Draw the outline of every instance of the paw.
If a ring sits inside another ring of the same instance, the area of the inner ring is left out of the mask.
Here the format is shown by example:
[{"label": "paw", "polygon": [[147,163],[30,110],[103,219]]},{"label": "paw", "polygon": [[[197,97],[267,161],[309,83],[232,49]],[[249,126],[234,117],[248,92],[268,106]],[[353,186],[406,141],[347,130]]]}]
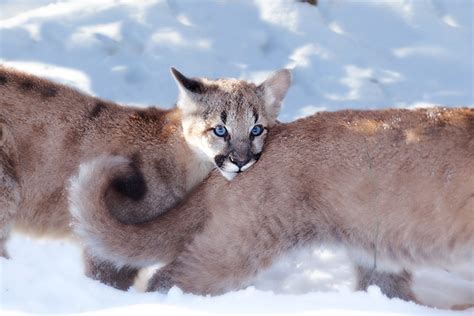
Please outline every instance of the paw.
[{"label": "paw", "polygon": [[474,308],[474,304],[468,303],[466,304],[457,304],[452,306],[451,309],[454,310],[460,311],[472,308]]},{"label": "paw", "polygon": [[10,259],[10,257],[6,249],[5,248],[1,248],[3,249],[0,249],[0,257],[2,257],[6,259]]},{"label": "paw", "polygon": [[148,284],[147,288],[147,292],[155,292],[166,293],[175,285],[172,277],[170,271],[169,271],[162,269],[156,272],[149,281]]},{"label": "paw", "polygon": [[92,279],[97,280],[109,286],[113,287],[117,289],[126,291],[132,286],[136,277],[138,273],[138,269],[131,267],[126,266],[119,269],[116,268],[115,265],[110,262],[98,260],[99,259],[86,258],[85,266],[86,266],[85,272],[86,276]]}]

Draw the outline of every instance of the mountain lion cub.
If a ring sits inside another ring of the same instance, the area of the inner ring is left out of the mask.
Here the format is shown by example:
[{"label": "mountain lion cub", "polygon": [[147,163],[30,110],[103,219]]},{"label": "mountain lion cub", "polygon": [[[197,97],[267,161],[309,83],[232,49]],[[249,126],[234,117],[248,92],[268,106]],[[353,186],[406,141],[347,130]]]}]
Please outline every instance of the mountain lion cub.
[{"label": "mountain lion cub", "polygon": [[[36,235],[68,236],[70,232],[70,216],[67,199],[67,180],[74,174],[81,163],[101,155],[120,155],[129,158],[129,172],[125,174],[109,173],[111,181],[104,197],[111,212],[122,222],[136,224],[147,220],[169,209],[197,184],[203,180],[215,166],[229,179],[248,168],[259,159],[267,132],[274,124],[290,82],[289,70],[282,70],[275,73],[259,86],[241,80],[231,79],[208,80],[203,78],[191,79],[172,68],[172,72],[180,91],[179,99],[175,108],[168,110],[154,108],[142,109],[122,106],[85,95],[66,86],[0,66],[0,254],[6,258],[5,242],[12,227]],[[136,273],[135,269],[124,268],[114,272],[110,264],[87,258],[86,274],[120,288],[127,287]]]},{"label": "mountain lion cub", "polygon": [[200,185],[177,206],[149,222],[139,225],[124,225],[110,215],[100,193],[108,182],[108,169],[128,173],[128,160],[118,157],[104,157],[83,165],[70,190],[72,211],[77,222],[75,230],[96,255],[122,265],[140,266],[160,261],[166,264],[149,282],[149,290],[166,290],[175,285],[188,292],[203,294],[217,294],[246,286],[261,271],[289,249],[315,243],[333,243],[345,246],[356,268],[359,289],[365,289],[372,284],[378,285],[386,295],[407,300],[417,300],[411,289],[410,269],[417,267],[430,266],[452,269],[459,263],[473,262],[474,236],[474,109],[446,109],[433,108],[414,110],[346,111],[319,114],[287,124],[281,124],[273,128],[267,140],[265,152],[257,165],[240,177],[229,183],[213,175]]}]

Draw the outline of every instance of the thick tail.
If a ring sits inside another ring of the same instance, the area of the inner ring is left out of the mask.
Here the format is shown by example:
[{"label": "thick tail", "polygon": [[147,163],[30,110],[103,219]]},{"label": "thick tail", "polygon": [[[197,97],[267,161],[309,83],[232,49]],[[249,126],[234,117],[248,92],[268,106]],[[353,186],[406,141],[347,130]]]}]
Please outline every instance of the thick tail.
[{"label": "thick tail", "polygon": [[[89,252],[93,255],[113,262],[119,267],[126,265],[140,267],[155,263],[167,255],[166,251],[160,253],[163,247],[156,247],[156,239],[160,237],[150,225],[128,225],[121,222],[111,213],[106,204],[105,193],[114,178],[131,172],[130,160],[120,156],[101,156],[81,165],[77,176],[71,179],[69,191],[70,209],[73,219],[72,227],[74,231]],[[158,222],[157,230],[161,228]]]}]

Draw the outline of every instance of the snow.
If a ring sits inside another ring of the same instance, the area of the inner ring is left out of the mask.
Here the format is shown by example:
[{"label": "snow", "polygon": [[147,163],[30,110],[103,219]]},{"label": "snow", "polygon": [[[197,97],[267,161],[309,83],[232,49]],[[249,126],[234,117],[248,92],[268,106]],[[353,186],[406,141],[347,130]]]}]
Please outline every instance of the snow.
[{"label": "snow", "polygon": [[[204,297],[182,293],[178,288],[173,288],[167,295],[155,293],[143,293],[134,288],[126,292],[117,290],[87,278],[83,275],[80,249],[71,242],[65,241],[37,240],[16,234],[7,246],[13,260],[1,259],[1,314],[72,313],[103,314],[107,313],[122,314],[143,313],[150,314],[155,312],[187,315],[221,314],[240,313],[251,314],[308,315],[318,311],[328,315],[409,315],[418,314],[441,315],[472,315],[472,311],[456,312],[430,308],[396,299],[389,299],[381,294],[377,287],[372,287],[366,292],[352,292],[353,277],[342,250],[319,248],[303,251],[296,251],[278,262],[258,279],[253,287],[216,297]],[[441,291],[448,296],[457,296],[456,291],[472,289],[472,284],[465,280],[453,280],[452,276],[440,275],[437,286],[443,286],[447,292]],[[428,291],[436,291],[436,288],[428,287]]]},{"label": "snow", "polygon": [[[348,108],[421,107],[436,104],[474,107],[473,88],[473,3],[468,0],[424,0],[352,1],[321,0],[317,7],[295,1],[269,0],[238,1],[208,0],[90,0],[53,2],[46,0],[1,0],[0,5],[0,62],[42,76],[70,85],[94,95],[120,102],[140,106],[152,104],[170,107],[176,101],[177,89],[168,69],[173,66],[190,76],[235,77],[260,82],[273,70],[285,67],[291,68],[294,82],[288,94],[280,119],[286,122],[321,111]],[[1,259],[0,309],[2,314],[63,313],[113,314],[148,313],[199,315],[212,313],[284,314],[373,315],[427,314],[434,315],[472,315],[473,310],[458,312],[435,309],[384,297],[375,286],[366,293],[353,291],[354,276],[342,250],[323,248],[305,249],[289,254],[257,279],[253,287],[212,298],[184,294],[175,287],[168,295],[141,292],[137,287],[122,293],[83,276],[80,249],[75,244],[65,241],[36,240],[15,234],[8,245],[11,260]],[[418,271],[415,280],[417,293],[431,304],[442,307],[474,301],[473,269],[468,267],[469,277],[460,276],[444,271]]]}]

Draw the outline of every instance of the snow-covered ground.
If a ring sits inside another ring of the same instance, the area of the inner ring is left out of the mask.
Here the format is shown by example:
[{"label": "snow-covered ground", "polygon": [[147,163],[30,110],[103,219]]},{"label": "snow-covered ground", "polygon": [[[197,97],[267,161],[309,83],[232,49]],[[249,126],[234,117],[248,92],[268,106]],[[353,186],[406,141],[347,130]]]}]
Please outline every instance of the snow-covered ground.
[{"label": "snow-covered ground", "polygon": [[[50,2],[46,0],[0,0],[0,62],[71,85],[97,96],[139,106],[158,104],[164,107],[172,106],[178,92],[168,70],[173,65],[189,76],[235,77],[259,81],[271,71],[283,67],[292,68],[294,83],[287,97],[281,120],[287,121],[319,111],[350,108],[415,107],[430,104],[473,106],[473,5],[471,0],[428,0],[354,1],[321,0],[317,7],[291,1],[265,0],[216,1],[206,0],[83,0]],[[174,288],[168,295],[142,293],[137,289],[121,292],[83,277],[79,247],[65,241],[37,241],[16,234],[8,244],[12,260],[0,259],[0,309],[2,314],[43,313],[119,313],[204,314],[208,313],[285,314],[313,314],[318,311],[330,315],[428,314],[433,315],[463,314],[472,315],[474,311],[454,312],[437,310],[383,297],[375,286],[368,293],[352,292],[353,275],[342,251],[322,248],[296,252],[278,262],[255,282],[255,287],[213,298],[187,295]],[[419,271],[416,276],[417,292],[431,304],[442,306],[474,300],[474,282],[442,271]]]}]

